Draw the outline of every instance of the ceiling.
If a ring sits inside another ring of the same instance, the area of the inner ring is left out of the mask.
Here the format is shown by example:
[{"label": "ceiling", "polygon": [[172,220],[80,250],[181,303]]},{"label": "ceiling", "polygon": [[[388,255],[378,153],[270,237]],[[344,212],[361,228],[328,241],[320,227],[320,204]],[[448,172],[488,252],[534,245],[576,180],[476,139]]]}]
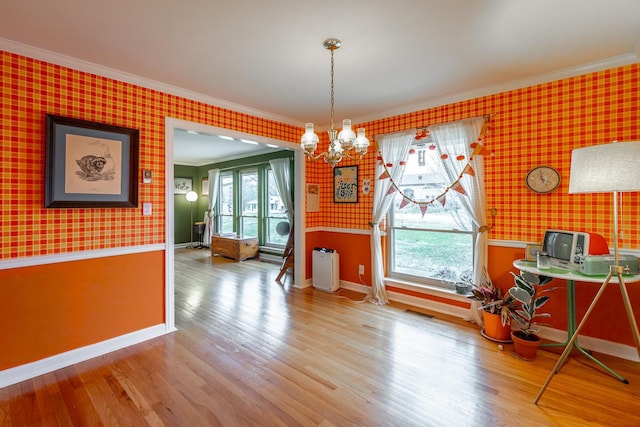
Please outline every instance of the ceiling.
[{"label": "ceiling", "polygon": [[174,163],[189,166],[199,166],[242,158],[282,150],[283,148],[273,144],[266,144],[249,139],[233,137],[227,132],[217,132],[213,133],[200,130],[176,128],[173,136],[174,148]]},{"label": "ceiling", "polygon": [[171,0],[2,0],[0,19],[0,48],[87,70],[160,89],[229,108],[303,127],[309,121],[324,129],[329,125],[330,54],[321,44],[328,37],[341,38],[343,46],[335,52],[335,122],[347,117],[358,123],[623,64],[640,61],[640,0],[399,0],[375,3],[368,0],[327,0],[320,2],[293,0],[184,0],[179,2]]}]

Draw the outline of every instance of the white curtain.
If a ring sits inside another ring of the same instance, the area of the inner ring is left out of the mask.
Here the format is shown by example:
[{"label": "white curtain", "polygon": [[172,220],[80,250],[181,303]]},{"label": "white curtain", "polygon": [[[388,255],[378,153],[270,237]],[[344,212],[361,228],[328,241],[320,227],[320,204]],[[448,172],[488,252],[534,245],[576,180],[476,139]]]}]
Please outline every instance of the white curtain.
[{"label": "white curtain", "polygon": [[[488,238],[487,233],[480,228],[487,225],[486,207],[486,196],[484,182],[484,163],[482,155],[476,154],[472,158],[469,164],[473,169],[474,174],[463,174],[459,181],[466,195],[453,191],[448,192],[455,194],[479,231],[476,238],[474,250],[473,279],[475,284],[480,284],[487,266]],[[464,154],[467,161],[474,150],[469,146],[480,136],[484,123],[484,118],[472,118],[444,124],[429,126],[429,130],[433,136],[435,144],[440,153],[449,153],[454,154],[443,160],[443,166],[451,183],[456,182],[467,162],[457,160],[455,155]],[[468,319],[482,325],[482,316],[478,309],[478,302],[473,302],[469,314]]]},{"label": "white curtain", "polygon": [[[384,282],[384,270],[381,241],[381,234],[380,225],[393,201],[396,193],[387,194],[392,184],[390,178],[378,179],[384,172],[384,166],[378,161],[375,172],[374,195],[372,218],[371,252],[372,256],[372,288],[366,300],[380,305],[387,304],[388,300]],[[388,171],[391,178],[394,182],[399,183],[406,167],[400,163],[407,158],[416,130],[410,130],[381,136],[376,138],[381,156],[385,163],[394,165]]]},{"label": "white curtain", "polygon": [[281,200],[285,206],[291,232],[293,231],[294,206],[291,194],[291,174],[290,159],[285,158],[271,160],[269,161],[275,180]]},{"label": "white curtain", "polygon": [[282,158],[269,161],[280,197],[285,206],[289,224],[289,233],[283,254],[284,261],[282,267],[281,272],[276,281],[279,281],[286,268],[286,261],[293,261],[294,229],[293,223],[294,219],[294,206],[291,194],[292,183],[291,176],[291,163],[289,158]]},{"label": "white curtain", "polygon": [[215,228],[213,223],[214,219],[213,210],[216,204],[218,194],[219,182],[220,169],[213,169],[208,171],[208,199],[209,197],[208,209],[204,215],[205,229],[204,234],[205,242],[205,246],[209,246]]}]

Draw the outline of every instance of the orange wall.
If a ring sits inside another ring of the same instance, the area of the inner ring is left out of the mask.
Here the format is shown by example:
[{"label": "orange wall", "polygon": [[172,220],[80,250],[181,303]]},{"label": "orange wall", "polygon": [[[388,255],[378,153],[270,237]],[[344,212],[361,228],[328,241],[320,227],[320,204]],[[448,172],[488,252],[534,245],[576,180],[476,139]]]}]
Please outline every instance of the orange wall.
[{"label": "orange wall", "polygon": [[[165,118],[169,117],[287,141],[298,141],[302,132],[300,128],[240,113],[10,53],[0,50],[0,257],[0,261],[20,258],[165,243]],[[4,369],[135,331],[164,322],[164,252],[145,253],[0,271],[0,368]],[[45,117],[47,113],[140,129],[139,168],[139,204],[138,208],[82,209],[44,209]],[[142,169],[153,170],[153,184],[141,184]],[[153,216],[143,216],[141,207],[144,202],[153,203]]]},{"label": "orange wall", "polygon": [[[315,247],[324,247],[334,249],[338,252],[340,259],[339,267],[341,280],[362,284],[370,285],[371,279],[370,236],[365,234],[352,234],[346,235],[342,233],[330,232],[313,232],[306,234],[306,252],[307,278],[311,278],[312,252]],[[365,265],[365,273],[360,281],[358,270],[359,265]]]},{"label": "orange wall", "polygon": [[[485,157],[485,179],[487,195],[487,209],[497,208],[496,226],[489,233],[489,239],[522,242],[539,242],[546,228],[585,230],[602,234],[613,246],[611,195],[568,195],[568,188],[571,152],[575,148],[599,144],[640,139],[640,63],[437,107],[357,125],[365,127],[370,140],[378,135],[471,117],[491,115],[489,131],[483,140],[493,155]],[[362,229],[367,231],[372,207],[373,191],[368,195],[359,193],[359,204],[334,204],[332,200],[332,169],[322,162],[308,164],[307,182],[320,184],[321,212],[307,214],[307,226]],[[587,335],[629,344],[633,343],[618,289],[608,289],[584,331]],[[351,273],[358,268],[348,257],[370,258],[368,244],[350,234],[333,234],[314,237],[306,247],[309,252],[314,246],[328,246],[341,243],[348,255],[340,258],[351,265],[341,267],[342,279],[360,283]],[[622,248],[640,250],[639,218],[637,214],[640,198],[638,193],[625,193],[620,222],[624,237],[619,241]],[[524,249],[491,246],[489,256],[489,271],[492,278],[506,288],[511,285],[512,260],[524,257]],[[551,165],[560,171],[562,180],[560,187],[551,194],[541,195],[530,192],[523,183],[527,172],[537,165]],[[552,325],[566,329],[566,298],[562,288],[548,305],[553,314]],[[377,155],[373,149],[359,164],[359,184],[368,177],[375,186],[374,167]],[[577,284],[578,313],[585,312],[597,285]],[[640,287],[631,285],[632,301],[640,307]],[[326,135],[320,134],[321,140],[326,147]],[[347,159],[341,165],[357,164]],[[635,315],[640,320],[640,308]],[[370,261],[363,262],[370,269]]]},{"label": "orange wall", "polygon": [[[109,257],[4,270],[0,270],[1,295],[0,304],[0,347],[0,370],[28,363],[60,353],[92,344],[148,327],[164,323],[164,301],[163,278],[164,252],[158,251],[124,256]],[[143,275],[140,266],[145,266]]]}]

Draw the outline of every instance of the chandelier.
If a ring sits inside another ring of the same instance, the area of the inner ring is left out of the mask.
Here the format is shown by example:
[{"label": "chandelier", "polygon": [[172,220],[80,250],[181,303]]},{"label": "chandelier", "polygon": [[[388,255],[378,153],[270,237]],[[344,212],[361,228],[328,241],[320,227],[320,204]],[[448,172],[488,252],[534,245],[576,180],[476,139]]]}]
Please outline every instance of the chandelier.
[{"label": "chandelier", "polygon": [[[370,142],[366,137],[364,128],[357,128],[357,135],[352,131],[350,118],[343,120],[343,129],[339,132],[334,127],[334,51],[342,46],[340,39],[330,38],[323,42],[323,47],[331,52],[331,97],[330,126],[328,132],[330,144],[327,152],[316,155],[314,154],[319,140],[318,136],[314,131],[314,127],[313,123],[306,123],[305,128],[305,132],[301,139],[301,147],[304,153],[309,159],[314,160],[318,159],[322,157],[324,161],[334,166],[345,157],[354,160],[360,160],[367,152]],[[354,155],[349,154],[353,150]]]}]

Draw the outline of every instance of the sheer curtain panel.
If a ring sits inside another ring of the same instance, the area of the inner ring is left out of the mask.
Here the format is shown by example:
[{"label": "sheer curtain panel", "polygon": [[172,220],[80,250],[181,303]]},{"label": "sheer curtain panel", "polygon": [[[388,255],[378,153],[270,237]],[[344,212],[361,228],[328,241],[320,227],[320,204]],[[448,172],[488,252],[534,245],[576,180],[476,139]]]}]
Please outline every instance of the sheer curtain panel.
[{"label": "sheer curtain panel", "polygon": [[416,131],[411,130],[391,134],[383,135],[376,138],[379,148],[383,161],[377,161],[375,173],[376,180],[374,184],[374,198],[371,224],[372,228],[371,240],[372,268],[372,288],[366,300],[381,305],[387,304],[388,300],[384,280],[384,271],[380,225],[393,201],[396,193],[387,194],[392,184],[391,180],[386,178],[380,179],[385,170],[384,163],[391,164],[387,169],[390,176],[394,182],[401,182],[405,167],[402,163],[407,156]]},{"label": "sheer curtain panel", "polygon": [[218,194],[219,182],[220,169],[213,169],[208,171],[208,196],[209,200],[208,204],[208,208],[204,219],[206,224],[204,234],[205,242],[207,242],[207,246],[210,245],[212,235],[215,229],[214,224],[214,218],[213,211],[216,204]]},{"label": "sheer curtain panel", "polygon": [[[472,156],[474,150],[469,146],[480,137],[485,122],[485,118],[471,118],[449,123],[430,126],[428,128],[433,136],[436,146],[441,153],[464,153],[466,159],[471,158],[469,165],[475,170],[473,175],[463,174],[459,181],[466,192],[459,199],[475,225],[480,230],[477,234],[474,246],[473,279],[475,284],[479,284],[482,280],[487,265],[488,239],[487,232],[480,228],[487,224],[486,207],[486,196],[484,182],[484,163],[483,156],[477,153]],[[450,182],[454,182],[460,175],[467,163],[459,161],[452,155],[442,161]],[[482,316],[478,309],[478,302],[473,300],[468,317],[476,323],[482,324]]]}]

